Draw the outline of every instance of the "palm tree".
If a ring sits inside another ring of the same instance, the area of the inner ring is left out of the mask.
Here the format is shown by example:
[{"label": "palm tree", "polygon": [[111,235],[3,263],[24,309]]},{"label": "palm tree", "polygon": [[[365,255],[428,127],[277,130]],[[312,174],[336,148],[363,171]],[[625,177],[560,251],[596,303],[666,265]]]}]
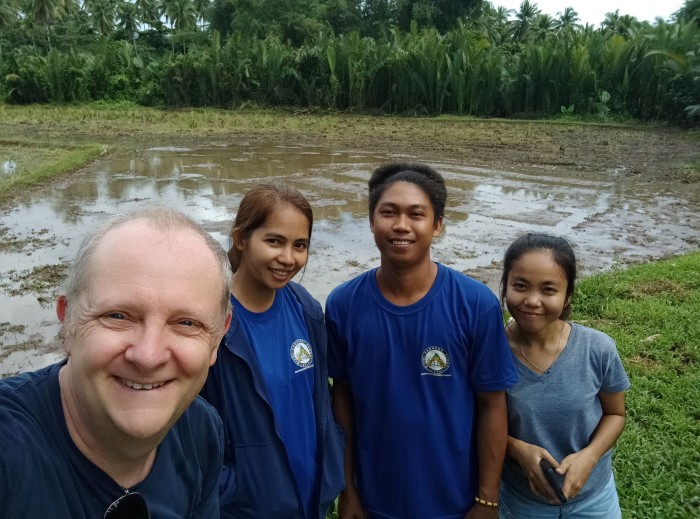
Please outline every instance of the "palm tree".
[{"label": "palm tree", "polygon": [[619,18],[616,30],[617,33],[627,37],[631,37],[635,35],[642,25],[636,17],[629,15],[624,15]]},{"label": "palm tree", "polygon": [[28,14],[34,22],[45,26],[58,19],[64,14],[64,0],[28,0]]},{"label": "palm tree", "polygon": [[161,14],[165,16],[166,20],[171,25],[171,44],[172,52],[175,52],[173,35],[176,30],[184,30],[196,28],[196,13],[192,0],[161,0],[160,7]]},{"label": "palm tree", "polygon": [[194,0],[194,8],[197,18],[200,23],[200,27],[203,27],[206,14],[211,4],[211,0]]},{"label": "palm tree", "polygon": [[618,8],[614,12],[610,12],[606,13],[604,21],[601,24],[601,29],[605,32],[610,32],[614,31],[617,26],[620,17]]},{"label": "palm tree", "polygon": [[581,27],[580,23],[578,23],[580,19],[577,12],[571,7],[566,7],[564,11],[558,13],[559,17],[558,17],[556,26],[559,31],[570,32]]},{"label": "palm tree", "polygon": [[90,0],[87,5],[95,28],[101,35],[106,36],[110,34],[114,28],[115,14],[115,5],[114,0]]},{"label": "palm tree", "polygon": [[469,27],[486,36],[489,41],[497,45],[507,38],[510,31],[508,18],[513,11],[503,6],[493,7],[490,2],[483,2],[480,7],[472,9],[467,17]]},{"label": "palm tree", "polygon": [[123,30],[126,36],[133,41],[139,28],[139,20],[138,11],[136,5],[126,0],[121,0],[117,7],[117,11],[118,27]]},{"label": "palm tree", "polygon": [[140,21],[148,25],[152,25],[155,21],[159,20],[158,5],[156,0],[134,0],[134,5],[136,8]]},{"label": "palm tree", "polygon": [[536,4],[531,4],[529,0],[524,0],[515,16],[516,20],[513,22],[512,31],[513,36],[516,40],[523,41],[525,40],[527,33],[534,19],[540,12],[540,11]]},{"label": "palm tree", "polygon": [[6,0],[5,3],[0,4],[0,29],[9,27],[14,24],[17,20],[18,15],[19,11],[19,7],[15,1],[16,0]]},{"label": "palm tree", "polygon": [[618,34],[627,37],[632,37],[638,30],[641,26],[641,24],[636,17],[629,15],[620,15],[618,9],[614,12],[606,13],[605,19],[601,24],[601,29],[609,35],[614,34]]},{"label": "palm tree", "polygon": [[[0,5],[0,29],[8,28],[16,23],[18,18],[19,11],[19,7],[15,1],[16,0],[7,0],[6,3]],[[2,61],[2,47],[0,41],[0,64]]]},{"label": "palm tree", "polygon": [[[66,14],[66,5],[72,0],[27,0],[27,5],[26,12],[27,18],[26,22],[29,27],[33,27],[36,25],[44,27],[46,31],[47,40],[49,48],[51,48],[51,32],[52,22],[59,20]],[[34,37],[32,33],[32,40],[34,43]]]},{"label": "palm tree", "polygon": [[556,22],[553,17],[548,14],[538,14],[532,23],[529,30],[529,35],[530,33],[534,42],[541,43],[554,37],[554,29],[556,25]]},{"label": "palm tree", "polygon": [[191,29],[196,28],[196,12],[192,0],[163,0],[161,4],[161,12],[166,18],[167,22],[171,24],[171,28],[175,30]]},{"label": "palm tree", "polygon": [[63,0],[63,6],[64,14],[68,16],[73,15],[77,15],[80,11],[80,0]]},{"label": "palm tree", "polygon": [[685,0],[684,4],[678,11],[673,14],[674,19],[678,21],[695,21],[696,25],[700,28],[700,0]]},{"label": "palm tree", "polygon": [[506,24],[510,15],[513,11],[509,9],[504,6],[499,6],[492,10],[492,18],[494,22],[499,25]]}]

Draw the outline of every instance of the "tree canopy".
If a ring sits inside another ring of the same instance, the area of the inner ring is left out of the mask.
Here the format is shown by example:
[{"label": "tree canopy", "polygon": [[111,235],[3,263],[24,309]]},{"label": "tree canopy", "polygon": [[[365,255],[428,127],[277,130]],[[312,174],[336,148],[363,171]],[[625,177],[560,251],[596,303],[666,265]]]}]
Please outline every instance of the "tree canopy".
[{"label": "tree canopy", "polygon": [[669,21],[643,22],[618,10],[609,12],[600,27],[583,26],[575,9],[566,6],[555,15],[542,13],[535,0],[524,0],[514,12],[481,0],[7,0],[0,4],[0,98],[17,103],[110,99],[183,106],[298,105],[345,110],[377,110],[400,113],[437,114],[446,112],[484,116],[546,116],[576,114],[605,118],[614,116],[664,119],[694,125],[700,118],[700,0],[687,0]]}]

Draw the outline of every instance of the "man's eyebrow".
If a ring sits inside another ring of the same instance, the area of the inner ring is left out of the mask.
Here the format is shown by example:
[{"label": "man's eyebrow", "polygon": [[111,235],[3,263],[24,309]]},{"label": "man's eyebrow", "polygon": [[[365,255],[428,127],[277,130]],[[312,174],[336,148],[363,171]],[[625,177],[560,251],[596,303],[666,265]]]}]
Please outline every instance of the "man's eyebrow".
[{"label": "man's eyebrow", "polygon": [[403,204],[391,201],[384,201],[379,204],[378,207],[406,207],[409,209],[423,209],[431,206],[428,204],[420,203],[412,204],[405,206]]},{"label": "man's eyebrow", "polygon": [[128,300],[119,298],[112,299],[106,298],[101,298],[97,297],[87,301],[83,306],[88,312],[95,313],[102,313],[112,311],[131,311],[137,308],[138,305]]}]

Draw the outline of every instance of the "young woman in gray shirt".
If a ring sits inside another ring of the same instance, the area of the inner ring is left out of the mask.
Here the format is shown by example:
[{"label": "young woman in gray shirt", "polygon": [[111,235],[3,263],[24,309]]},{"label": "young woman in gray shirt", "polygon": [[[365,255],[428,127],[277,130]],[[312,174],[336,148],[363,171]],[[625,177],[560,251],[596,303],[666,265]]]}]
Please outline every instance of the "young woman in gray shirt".
[{"label": "young woman in gray shirt", "polygon": [[619,519],[621,515],[612,469],[611,448],[622,433],[625,423],[624,392],[630,385],[613,340],[604,333],[566,320],[570,313],[576,273],[576,260],[572,248],[565,239],[543,234],[526,234],[512,243],[505,254],[500,296],[512,317],[506,331],[520,380],[506,391],[508,410],[508,442],[500,493],[500,517],[524,519],[571,518]]}]

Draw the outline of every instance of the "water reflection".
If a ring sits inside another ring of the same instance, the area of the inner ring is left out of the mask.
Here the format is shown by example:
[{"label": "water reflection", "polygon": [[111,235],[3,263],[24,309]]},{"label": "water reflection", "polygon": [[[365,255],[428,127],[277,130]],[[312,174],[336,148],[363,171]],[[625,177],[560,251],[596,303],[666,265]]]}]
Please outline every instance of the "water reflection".
[{"label": "water reflection", "polygon": [[1,164],[0,171],[4,174],[12,174],[16,172],[16,168],[17,166],[15,161],[3,161]]},{"label": "water reflection", "polygon": [[[58,325],[52,308],[42,308],[40,302],[55,295],[32,293],[10,297],[11,274],[28,275],[34,267],[70,262],[84,234],[113,215],[144,204],[157,203],[180,208],[196,219],[227,248],[228,234],[239,201],[249,187],[261,181],[273,179],[289,183],[305,193],[314,208],[315,222],[309,262],[302,281],[322,302],[334,286],[377,264],[379,257],[370,232],[367,214],[366,182],[372,169],[389,160],[422,158],[286,146],[255,146],[243,144],[200,148],[150,148],[125,156],[112,156],[88,170],[48,187],[32,191],[0,213],[2,241],[43,239],[0,254],[0,376],[46,362],[46,356],[37,355],[37,349],[56,349]],[[584,273],[605,269],[618,259],[652,257],[696,248],[700,234],[697,218],[697,187],[612,181],[609,174],[582,175],[550,168],[525,168],[515,171],[469,167],[454,162],[434,164],[446,177],[449,195],[444,233],[435,243],[434,259],[484,280],[496,291],[498,264],[509,241],[529,229],[569,236],[579,248]]]}]

